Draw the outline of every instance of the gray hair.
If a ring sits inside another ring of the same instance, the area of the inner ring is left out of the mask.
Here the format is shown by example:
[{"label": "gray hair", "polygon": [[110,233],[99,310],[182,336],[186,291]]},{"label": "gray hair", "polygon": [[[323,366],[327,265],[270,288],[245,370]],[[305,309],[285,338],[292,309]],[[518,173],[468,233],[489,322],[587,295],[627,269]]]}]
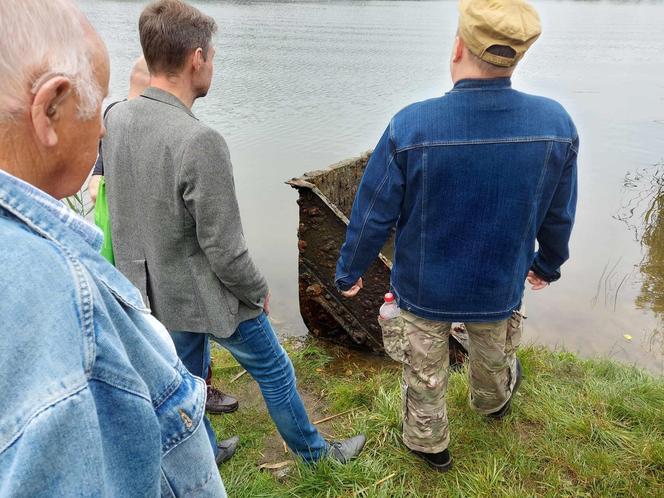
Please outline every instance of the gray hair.
[{"label": "gray hair", "polygon": [[25,112],[31,100],[31,96],[49,75],[63,75],[70,79],[79,97],[78,115],[82,120],[93,117],[102,97],[102,92],[95,78],[91,61],[91,49],[89,39],[86,35],[87,21],[71,0],[0,0],[0,79],[3,87],[0,96],[0,124],[13,120],[19,115]]}]

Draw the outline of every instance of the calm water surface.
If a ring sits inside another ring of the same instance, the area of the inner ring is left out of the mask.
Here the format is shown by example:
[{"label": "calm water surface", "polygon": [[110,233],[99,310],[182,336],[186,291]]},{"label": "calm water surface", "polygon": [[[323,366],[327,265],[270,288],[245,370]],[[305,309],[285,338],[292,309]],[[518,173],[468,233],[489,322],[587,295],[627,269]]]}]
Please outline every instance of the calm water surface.
[{"label": "calm water surface", "polygon": [[[456,26],[456,1],[261,2],[194,2],[218,21],[216,75],[210,94],[195,105],[195,114],[222,133],[230,145],[246,235],[253,255],[270,281],[273,294],[273,318],[283,334],[305,334],[297,303],[297,194],[282,182],[372,148],[392,115],[410,102],[439,95],[451,87],[447,64]],[[529,315],[526,340],[579,352],[586,356],[609,356],[663,373],[664,295],[664,55],[664,3],[553,2],[535,1],[543,19],[543,35],[524,59],[513,80],[515,88],[559,99],[575,119],[581,138],[578,219],[571,246],[571,260],[563,267],[563,279],[542,292],[525,294]],[[108,44],[112,61],[111,99],[125,97],[131,63],[140,53],[136,24],[143,1],[84,0],[80,3]]]}]

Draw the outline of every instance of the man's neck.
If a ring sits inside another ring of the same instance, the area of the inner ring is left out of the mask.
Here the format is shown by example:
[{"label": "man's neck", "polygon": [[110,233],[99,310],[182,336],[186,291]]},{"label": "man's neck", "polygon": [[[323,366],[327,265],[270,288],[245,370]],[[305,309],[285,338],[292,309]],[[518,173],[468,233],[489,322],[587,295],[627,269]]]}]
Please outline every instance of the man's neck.
[{"label": "man's neck", "polygon": [[181,76],[152,75],[150,85],[151,86],[167,92],[175,96],[190,109],[192,108],[193,104],[197,97],[192,90],[190,84]]},{"label": "man's neck", "polygon": [[511,77],[513,70],[509,71],[502,72],[498,72],[495,74],[489,74],[477,68],[473,67],[467,67],[463,68],[458,68],[452,75],[452,79],[454,86],[459,81],[467,79],[489,79],[504,78]]},{"label": "man's neck", "polygon": [[42,169],[39,165],[40,161],[39,154],[26,145],[30,142],[25,136],[18,137],[10,132],[0,130],[0,168],[11,175],[35,186],[43,190],[43,179],[40,173]]}]

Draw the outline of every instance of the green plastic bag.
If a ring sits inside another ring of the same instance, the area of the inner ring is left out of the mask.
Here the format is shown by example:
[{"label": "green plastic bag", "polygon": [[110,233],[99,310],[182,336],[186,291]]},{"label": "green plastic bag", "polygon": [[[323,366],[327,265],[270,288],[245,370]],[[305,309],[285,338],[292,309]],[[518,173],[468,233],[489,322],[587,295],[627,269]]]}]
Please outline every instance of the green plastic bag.
[{"label": "green plastic bag", "polygon": [[101,250],[101,255],[114,265],[114,259],[111,235],[111,224],[105,185],[105,179],[103,175],[100,180],[95,206],[94,222],[101,229],[104,235],[103,244]]}]

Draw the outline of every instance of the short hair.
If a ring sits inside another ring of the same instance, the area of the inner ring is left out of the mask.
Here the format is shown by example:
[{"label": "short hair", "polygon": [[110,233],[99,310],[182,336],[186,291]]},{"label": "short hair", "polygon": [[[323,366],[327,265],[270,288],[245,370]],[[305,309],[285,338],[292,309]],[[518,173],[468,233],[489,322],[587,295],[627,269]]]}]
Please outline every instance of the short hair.
[{"label": "short hair", "polygon": [[181,0],[158,0],[147,6],[140,15],[139,22],[140,41],[149,70],[153,74],[176,74],[184,67],[187,57],[198,48],[202,48],[205,57],[211,44],[212,36],[217,32],[217,25],[213,18],[204,14],[194,7]]},{"label": "short hair", "polygon": [[102,98],[102,91],[94,75],[92,64],[92,48],[86,33],[87,21],[71,0],[0,0],[0,80],[2,84],[0,95],[0,124],[14,120],[21,114],[25,112],[40,81],[49,74],[60,74],[69,78],[79,97],[78,113],[80,118],[88,119],[93,116]]}]

